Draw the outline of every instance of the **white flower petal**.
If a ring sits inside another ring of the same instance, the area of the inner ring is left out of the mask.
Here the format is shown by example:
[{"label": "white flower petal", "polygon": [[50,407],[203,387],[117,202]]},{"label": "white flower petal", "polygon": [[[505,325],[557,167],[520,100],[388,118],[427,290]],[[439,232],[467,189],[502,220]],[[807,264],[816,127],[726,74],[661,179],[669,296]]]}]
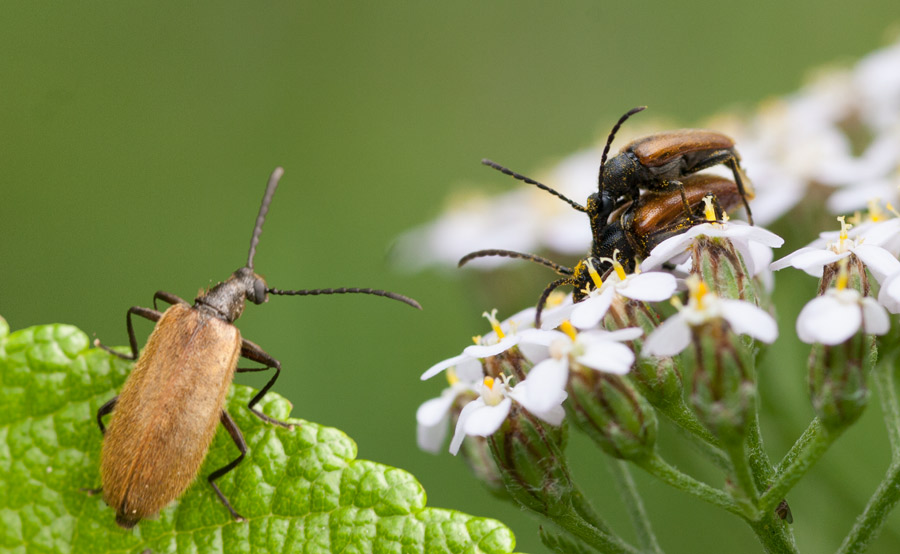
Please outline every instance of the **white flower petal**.
[{"label": "white flower petal", "polygon": [[679,312],[671,316],[649,335],[643,344],[641,355],[663,357],[672,356],[679,353],[687,347],[691,339],[691,333],[684,316]]},{"label": "white flower petal", "polygon": [[874,335],[885,335],[890,329],[890,319],[884,307],[870,297],[864,297],[862,300],[863,326],[866,333]]},{"label": "white flower petal", "polygon": [[[455,394],[443,394],[439,397],[428,400],[421,404],[417,410],[416,417],[418,423],[425,426],[433,426],[446,417],[456,397]],[[445,390],[450,392],[450,389]]]},{"label": "white flower petal", "polygon": [[511,398],[504,398],[500,403],[495,406],[491,406],[483,404],[473,411],[465,421],[464,429],[466,434],[478,436],[489,436],[498,430],[508,415],[511,405]]},{"label": "white flower petal", "polygon": [[633,352],[630,348],[623,344],[618,342],[609,342],[605,343],[596,343],[589,346],[583,354],[575,359],[584,366],[600,371],[622,375],[628,373],[634,363],[635,357]]},{"label": "white flower petal", "polygon": [[565,416],[565,411],[560,402],[559,404],[554,405],[551,409],[539,413],[537,412],[532,412],[536,416],[548,423],[554,426],[559,426],[562,422]]},{"label": "white flower petal", "polygon": [[770,344],[776,339],[778,334],[777,323],[770,314],[758,307],[746,301],[727,299],[721,299],[722,316],[727,320],[733,331],[739,334],[745,334],[763,342]]},{"label": "white flower petal", "polygon": [[497,355],[513,347],[519,342],[520,338],[518,335],[508,335],[497,343],[492,345],[472,345],[464,349],[463,353],[473,358],[483,358]]},{"label": "white flower petal", "polygon": [[900,262],[890,252],[879,246],[864,243],[852,249],[852,251],[866,266],[878,282],[882,283],[885,278],[900,271]]},{"label": "white flower petal", "polygon": [[611,331],[597,330],[584,332],[579,334],[578,342],[588,345],[592,342],[597,341],[604,342],[613,341],[617,341],[621,342],[634,340],[643,336],[643,330],[638,327],[630,327],[626,328]]},{"label": "white flower petal", "polygon": [[850,302],[843,302],[831,295],[817,296],[803,307],[799,315],[796,324],[797,333],[802,342],[813,343],[817,342],[828,345],[834,345],[842,343],[858,331],[862,321],[862,312],[858,303]]},{"label": "white flower petal", "polygon": [[438,453],[446,438],[450,414],[449,410],[455,397],[450,395],[443,396],[431,399],[422,404],[417,411],[417,443],[420,449],[427,452]]},{"label": "white flower petal", "polygon": [[661,266],[666,262],[686,249],[694,238],[685,233],[668,238],[651,250],[650,254],[641,264],[640,268],[642,272],[648,272]]},{"label": "white flower petal", "polygon": [[514,393],[524,390],[524,393],[518,394],[513,397],[529,410],[536,413],[546,411],[561,402],[560,397],[565,398],[565,389],[568,378],[568,363],[551,358],[534,366],[523,382],[516,386]]},{"label": "white flower petal", "polygon": [[466,354],[462,354],[442,361],[434,365],[421,375],[420,379],[424,381],[433,377],[448,368],[457,365],[461,362],[472,358]]},{"label": "white flower petal", "polygon": [[451,454],[456,455],[465,437],[465,424],[471,414],[480,408],[485,406],[483,398],[479,398],[467,404],[463,407],[458,417],[456,426],[453,437],[450,444],[449,450]]},{"label": "white flower petal", "polygon": [[878,297],[878,302],[886,308],[892,313],[900,313],[900,273],[896,273],[885,280],[880,289]]},{"label": "white flower petal", "polygon": [[616,291],[621,295],[633,299],[650,302],[657,302],[667,300],[674,294],[677,286],[675,277],[668,273],[654,271],[637,274],[630,277],[620,286],[616,287]]},{"label": "white flower petal", "polygon": [[615,296],[615,290],[612,286],[603,290],[601,293],[592,295],[581,302],[576,304],[571,314],[571,324],[580,329],[587,329],[597,326],[606,314]]}]

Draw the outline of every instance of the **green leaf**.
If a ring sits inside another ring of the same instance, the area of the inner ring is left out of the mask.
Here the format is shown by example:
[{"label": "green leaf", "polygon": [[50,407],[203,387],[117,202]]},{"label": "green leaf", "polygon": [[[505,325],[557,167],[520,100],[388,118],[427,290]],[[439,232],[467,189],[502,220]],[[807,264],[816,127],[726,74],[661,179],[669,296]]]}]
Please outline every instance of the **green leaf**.
[{"label": "green leaf", "polygon": [[[402,470],[356,458],[356,444],[339,430],[294,418],[294,431],[263,423],[245,408],[255,391],[247,387],[233,385],[226,406],[243,433],[250,450],[243,463],[216,482],[247,522],[235,522],[205,480],[209,474],[237,457],[238,451],[225,430],[220,428],[197,480],[180,499],[163,510],[157,520],[144,520],[133,530],[122,530],[114,522],[114,513],[98,495],[90,496],[84,489],[100,487],[99,460],[102,437],[95,420],[96,410],[118,392],[132,365],[89,345],[88,336],[73,326],[57,324],[33,327],[10,334],[6,321],[0,319],[0,461],[0,552],[171,552],[259,552],[282,551],[313,553],[341,552],[404,553],[508,553],[516,545],[512,532],[498,521],[426,506],[426,493],[416,478]],[[286,399],[270,393],[259,404],[265,413],[283,420],[288,417],[292,406]]]}]

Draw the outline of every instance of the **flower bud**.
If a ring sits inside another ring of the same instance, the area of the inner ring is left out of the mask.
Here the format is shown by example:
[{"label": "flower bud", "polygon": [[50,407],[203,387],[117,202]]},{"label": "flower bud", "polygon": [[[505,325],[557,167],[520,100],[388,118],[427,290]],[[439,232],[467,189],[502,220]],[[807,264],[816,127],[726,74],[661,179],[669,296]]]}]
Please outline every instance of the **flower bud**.
[{"label": "flower bud", "polygon": [[[683,385],[682,378],[674,358],[670,357],[648,357],[640,358],[628,375],[640,392],[654,407],[674,403],[681,403],[683,396]],[[631,327],[638,327],[644,331],[644,336],[647,336],[660,325],[660,317],[648,303],[616,297],[613,301],[603,322],[604,327],[610,331]],[[629,344],[635,352],[640,352],[643,340],[636,339]]]},{"label": "flower bud", "polygon": [[843,343],[831,346],[820,344],[813,345],[809,359],[809,386],[812,403],[816,413],[826,427],[835,430],[851,424],[860,416],[867,404],[869,397],[866,381],[867,376],[873,367],[877,358],[874,336],[859,332]]},{"label": "flower bud", "polygon": [[[878,359],[874,336],[860,331],[842,343],[833,345],[813,344],[808,361],[810,395],[815,412],[826,427],[835,430],[851,424],[861,415],[869,400],[869,391],[866,385],[867,376]],[[819,289],[820,296],[835,288],[840,290],[849,289],[856,290],[864,297],[868,296],[869,284],[864,265],[855,254],[838,262],[825,266]]]},{"label": "flower bud", "polygon": [[570,508],[574,489],[563,452],[567,438],[567,428],[565,422],[558,427],[547,424],[514,402],[509,415],[497,432],[486,439],[491,455],[508,494],[521,505],[540,514],[553,515],[566,513]]},{"label": "flower bud", "polygon": [[658,424],[653,408],[628,380],[618,375],[600,372],[574,364],[571,368],[568,386],[569,400],[566,404],[567,413],[585,433],[589,435],[604,451],[615,457],[628,460],[639,459],[652,453],[655,445]]},{"label": "flower bud", "polygon": [[730,239],[723,237],[712,237],[701,235],[696,238],[691,248],[692,264],[692,273],[697,274],[719,297],[744,300],[759,306],[758,280],[753,279],[742,256]]},{"label": "flower bud", "polygon": [[749,420],[748,415],[755,402],[756,388],[753,378],[753,362],[748,341],[733,333],[728,323],[723,318],[716,318],[692,329],[692,347],[686,350],[687,355],[694,358],[685,364],[694,368],[691,402],[701,421],[725,443],[740,443],[745,436]]}]

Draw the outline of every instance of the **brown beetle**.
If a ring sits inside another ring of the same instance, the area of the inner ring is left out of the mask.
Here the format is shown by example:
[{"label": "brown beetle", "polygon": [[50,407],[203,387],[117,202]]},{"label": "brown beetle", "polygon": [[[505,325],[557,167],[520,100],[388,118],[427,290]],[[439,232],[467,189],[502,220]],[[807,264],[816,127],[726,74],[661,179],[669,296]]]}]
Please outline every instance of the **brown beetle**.
[{"label": "brown beetle", "polygon": [[[231,436],[240,451],[238,458],[208,475],[208,482],[236,520],[243,521],[214,482],[236,467],[245,457],[247,446],[239,429],[223,406],[234,373],[274,369],[275,373],[265,386],[250,400],[248,407],[255,415],[266,422],[288,428],[293,426],[265,415],[255,407],[280,375],[281,364],[257,345],[243,338],[233,323],[241,314],[247,300],[260,305],[268,300],[268,295],[306,295],[360,293],[388,297],[421,309],[416,300],[383,290],[348,288],[285,291],[271,288],[253,271],[253,260],[266,214],[283,170],[278,167],[270,177],[252,235],[247,265],[234,272],[230,278],[197,297],[193,306],[175,295],[161,291],[154,294],[154,309],[158,299],[172,304],[164,313],[144,307],[130,307],[126,318],[131,354],[121,354],[95,341],[96,345],[122,358],[137,361],[120,394],[98,409],[97,422],[105,436],[101,454],[102,493],[105,501],[116,510],[116,523],[130,529],[142,519],[153,515],[180,496],[195,479],[220,421]],[[132,323],[132,314],[157,322],[140,357]],[[261,363],[263,367],[237,368],[240,357]],[[102,417],[112,411],[113,415],[108,431],[104,426]]]},{"label": "brown beetle", "polygon": [[[609,159],[606,165],[602,162],[598,179],[600,196],[608,195],[613,200],[624,196],[635,200],[642,189],[654,191],[664,191],[682,188],[682,180],[689,175],[716,165],[725,164],[731,169],[738,190],[742,196],[748,220],[752,225],[752,214],[746,197],[753,194],[744,183],[747,179],[739,164],[740,158],[735,149],[734,140],[724,134],[713,131],[694,129],[683,129],[663,132],[634,140],[621,149],[620,153]],[[631,110],[622,117],[607,142],[604,159],[616,130],[628,117],[646,108],[639,107]],[[689,203],[687,199],[683,197],[685,212]]]},{"label": "brown beetle", "polygon": [[[551,292],[561,286],[570,285],[574,287],[573,297],[577,302],[585,297],[585,292],[595,286],[588,270],[588,261],[604,278],[613,267],[608,261],[615,256],[629,273],[635,270],[635,260],[645,258],[651,250],[664,240],[681,233],[693,226],[707,221],[703,215],[705,204],[704,198],[711,196],[717,218],[722,218],[722,214],[741,205],[744,196],[732,180],[714,175],[701,174],[685,177],[681,191],[646,191],[635,200],[629,201],[619,206],[593,242],[590,254],[572,269],[536,255],[506,250],[491,249],[473,252],[463,257],[458,263],[460,267],[479,257],[496,256],[529,260],[554,270],[561,278],[550,283],[543,291],[538,301],[534,324],[539,328],[542,309]],[[686,215],[683,206],[685,198],[690,206]]]},{"label": "brown beetle", "polygon": [[[607,157],[615,136],[623,122],[646,107],[636,107],[621,116],[609,134],[602,155],[598,178],[598,190],[590,195],[583,206],[550,187],[489,160],[482,160],[483,164],[552,194],[588,216],[593,237],[590,255],[572,269],[535,255],[495,249],[472,252],[458,262],[459,267],[478,257],[497,256],[526,259],[551,268],[563,277],[550,283],[543,292],[537,305],[536,322],[539,326],[542,305],[553,290],[564,285],[574,285],[576,301],[582,289],[592,283],[585,269],[588,260],[602,273],[611,269],[612,265],[599,259],[611,258],[618,249],[623,264],[629,271],[633,270],[635,256],[643,257],[659,242],[705,220],[700,214],[701,199],[710,193],[719,201],[721,211],[733,208],[732,200],[742,201],[751,224],[753,219],[747,200],[753,198],[753,189],[740,167],[733,140],[723,134],[712,131],[686,130],[663,132],[631,142],[607,163]],[[694,175],[697,171],[724,163],[732,169],[735,181],[719,178]]]}]

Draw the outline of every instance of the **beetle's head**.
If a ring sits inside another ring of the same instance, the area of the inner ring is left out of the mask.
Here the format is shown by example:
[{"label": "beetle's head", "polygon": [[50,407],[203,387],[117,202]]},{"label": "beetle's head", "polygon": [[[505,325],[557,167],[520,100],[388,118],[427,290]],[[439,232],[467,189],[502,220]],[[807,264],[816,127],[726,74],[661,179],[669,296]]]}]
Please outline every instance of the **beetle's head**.
[{"label": "beetle's head", "polygon": [[217,317],[231,323],[240,317],[243,311],[246,301],[261,304],[268,300],[266,281],[249,267],[242,267],[233,273],[229,279],[216,285],[206,293],[202,294],[195,299],[195,305],[205,306],[214,311]]}]

